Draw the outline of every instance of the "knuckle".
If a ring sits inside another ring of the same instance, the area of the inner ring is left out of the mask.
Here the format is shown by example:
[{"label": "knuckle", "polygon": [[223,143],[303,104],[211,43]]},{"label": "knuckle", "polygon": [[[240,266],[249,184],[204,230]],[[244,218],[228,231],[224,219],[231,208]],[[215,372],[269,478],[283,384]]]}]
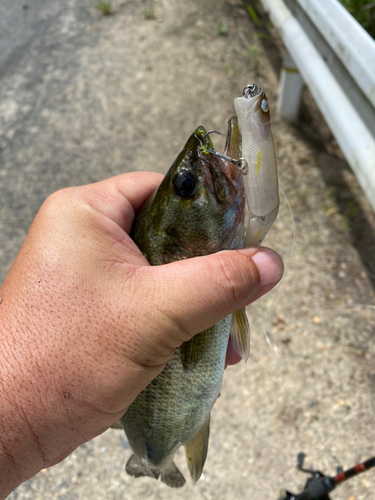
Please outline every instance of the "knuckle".
[{"label": "knuckle", "polygon": [[259,272],[250,255],[239,254],[239,252],[232,251],[224,255],[218,255],[218,259],[221,272],[222,286],[227,296],[237,304],[242,307],[244,302],[245,301],[258,290],[261,278]]},{"label": "knuckle", "polygon": [[220,255],[218,258],[218,262],[220,267],[221,273],[222,286],[223,290],[230,299],[233,299],[237,304],[239,301],[239,287],[238,272],[235,267],[233,260],[229,255],[224,258]]}]

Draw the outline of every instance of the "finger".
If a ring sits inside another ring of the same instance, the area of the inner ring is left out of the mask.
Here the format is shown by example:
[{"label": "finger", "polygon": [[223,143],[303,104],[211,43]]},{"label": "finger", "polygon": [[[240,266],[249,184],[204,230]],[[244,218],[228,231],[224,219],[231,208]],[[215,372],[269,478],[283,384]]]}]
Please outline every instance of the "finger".
[{"label": "finger", "polygon": [[137,339],[134,352],[147,352],[151,357],[156,351],[161,357],[149,358],[149,363],[163,362],[162,358],[194,335],[205,330],[236,310],[244,307],[270,289],[280,280],[283,272],[283,264],[281,258],[270,249],[260,247],[220,252],[212,255],[190,259],[161,266],[142,267],[137,270],[143,275],[141,279],[147,286],[137,280],[136,300],[143,310],[147,310],[147,318],[137,318],[141,322],[147,320],[147,323],[152,325],[152,332],[148,331],[144,339]]},{"label": "finger", "polygon": [[159,275],[159,280],[168,279],[168,287],[164,289],[160,305],[171,318],[177,318],[179,322],[185,321],[189,326],[189,334],[193,335],[215,324],[220,320],[237,310],[242,308],[271,289],[281,278],[283,270],[283,263],[278,254],[267,248],[260,247],[220,252],[212,255],[173,263],[167,266],[152,268]]},{"label": "finger", "polygon": [[164,175],[153,172],[133,172],[122,174],[90,185],[74,188],[80,197],[93,208],[112,220],[128,233],[129,233],[136,213],[146,201],[149,196],[158,188]]},{"label": "finger", "polygon": [[113,190],[117,193],[119,193],[129,201],[134,211],[137,212],[147,199],[159,186],[164,176],[161,174],[153,172],[132,172],[120,175],[119,175],[96,184],[100,189],[105,188],[103,189]]}]

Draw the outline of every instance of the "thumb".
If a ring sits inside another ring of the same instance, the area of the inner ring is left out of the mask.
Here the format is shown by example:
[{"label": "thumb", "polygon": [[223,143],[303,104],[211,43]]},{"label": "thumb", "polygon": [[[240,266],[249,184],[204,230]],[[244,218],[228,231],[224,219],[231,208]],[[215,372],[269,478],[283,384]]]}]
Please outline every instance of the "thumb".
[{"label": "thumb", "polygon": [[137,288],[143,297],[148,296],[148,313],[147,320],[153,329],[143,338],[148,344],[144,349],[150,353],[150,347],[155,347],[161,358],[150,361],[154,364],[164,363],[162,358],[173,351],[177,347],[197,334],[212,326],[228,315],[252,302],[274,287],[283,275],[283,263],[280,256],[269,248],[258,247],[226,251],[202,257],[198,257],[180,261],[161,266],[146,266],[141,268],[145,285]]}]

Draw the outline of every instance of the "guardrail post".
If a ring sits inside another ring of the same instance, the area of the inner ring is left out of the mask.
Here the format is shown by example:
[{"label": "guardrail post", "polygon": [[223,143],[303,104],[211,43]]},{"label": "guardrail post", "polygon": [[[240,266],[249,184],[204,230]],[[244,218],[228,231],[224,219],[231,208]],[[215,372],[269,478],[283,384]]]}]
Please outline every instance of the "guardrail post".
[{"label": "guardrail post", "polygon": [[280,88],[276,106],[276,111],[278,115],[289,120],[297,120],[303,85],[303,80],[292,58],[288,52],[286,52],[280,76]]}]

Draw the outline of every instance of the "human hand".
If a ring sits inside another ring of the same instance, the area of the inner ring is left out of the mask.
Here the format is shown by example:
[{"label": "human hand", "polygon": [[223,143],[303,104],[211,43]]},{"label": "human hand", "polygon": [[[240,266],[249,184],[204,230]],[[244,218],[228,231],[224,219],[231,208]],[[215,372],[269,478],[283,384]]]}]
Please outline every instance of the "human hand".
[{"label": "human hand", "polygon": [[[93,185],[64,189],[50,196],[37,214],[26,239],[0,291],[0,326],[2,349],[0,356],[0,393],[2,418],[0,422],[0,472],[10,480],[0,485],[0,497],[42,468],[55,464],[71,453],[76,447],[101,433],[121,417],[135,398],[161,370],[179,345],[231,313],[255,300],[273,287],[282,276],[282,260],[271,250],[260,248],[234,250],[159,266],[150,266],[129,236],[135,213],[163,179],[159,174],[139,172],[119,176]],[[237,361],[236,355],[229,350],[228,363]]]}]

